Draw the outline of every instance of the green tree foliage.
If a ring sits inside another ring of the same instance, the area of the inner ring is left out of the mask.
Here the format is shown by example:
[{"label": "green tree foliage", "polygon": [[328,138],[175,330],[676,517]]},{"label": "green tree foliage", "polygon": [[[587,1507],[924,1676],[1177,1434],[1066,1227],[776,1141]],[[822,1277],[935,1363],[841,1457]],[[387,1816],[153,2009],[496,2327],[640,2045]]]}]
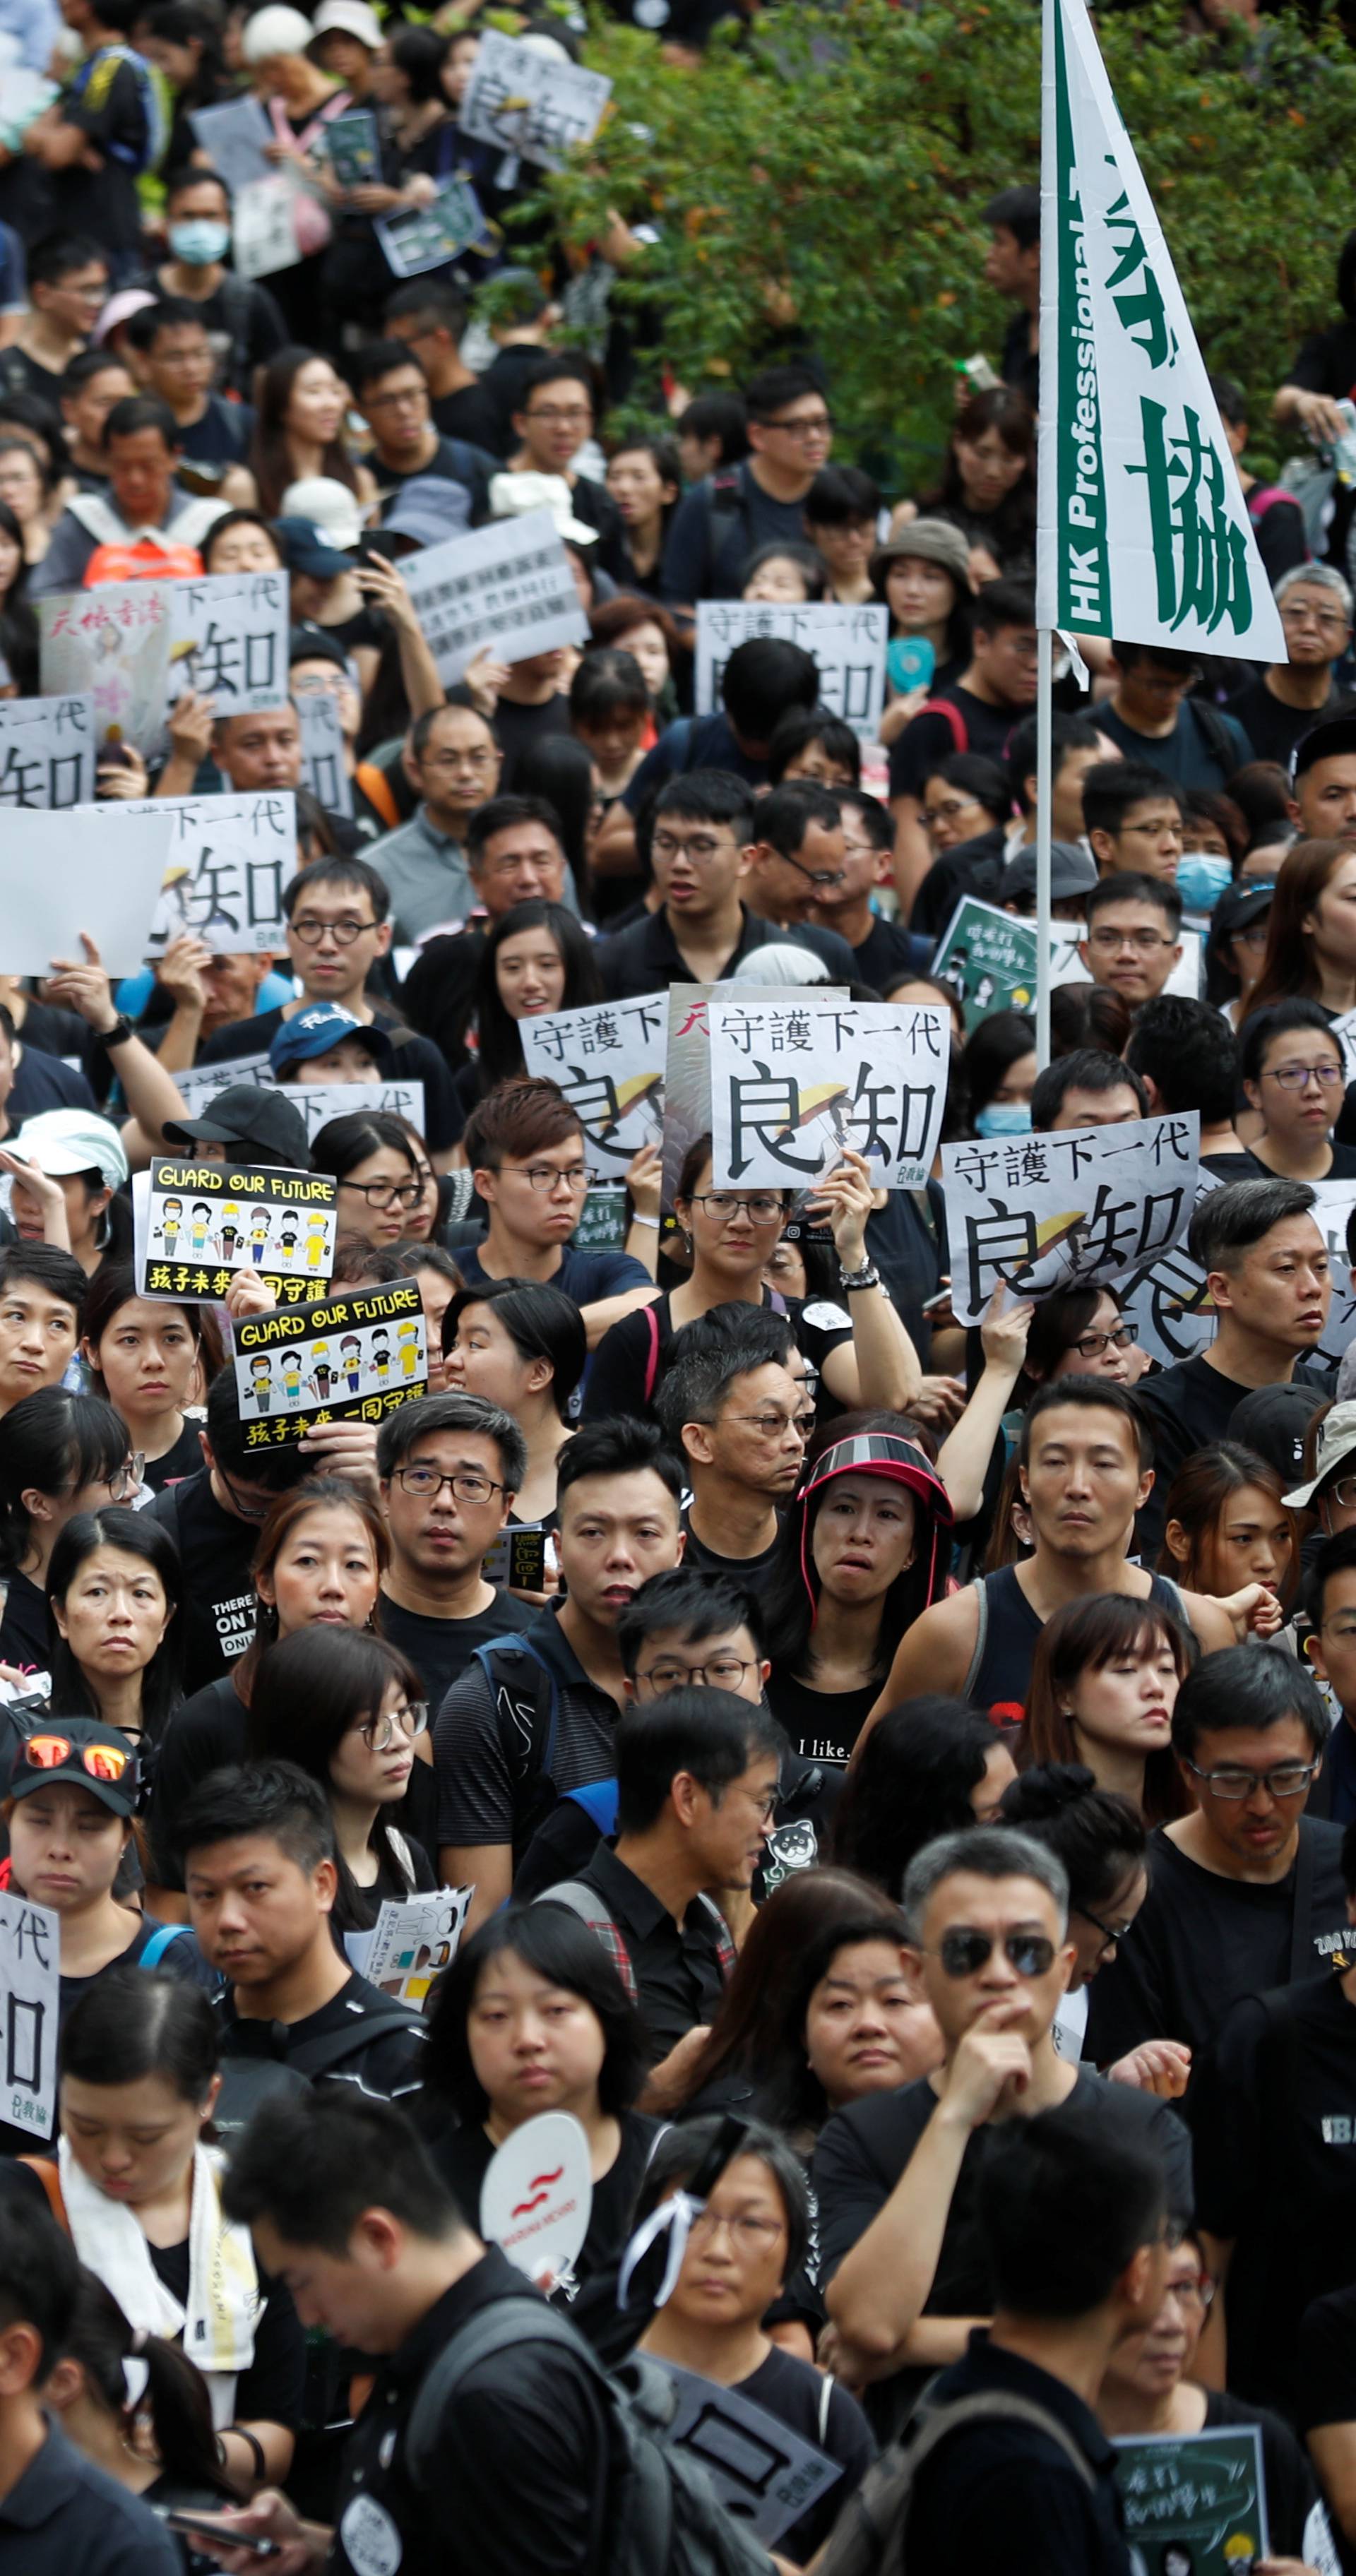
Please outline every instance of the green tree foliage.
[{"label": "green tree foliage", "polygon": [[[1039,177],[1040,12],[1035,0],[771,0],[750,32],[721,30],[698,69],[667,66],[655,39],[611,22],[592,36],[586,58],[614,80],[612,111],[596,146],[548,185],[557,224],[578,248],[604,235],[609,207],[659,237],[627,271],[618,293],[647,312],[668,366],[689,387],[737,380],[755,358],[786,348],[789,322],[824,360],[840,425],[839,453],[883,465],[899,489],[932,473],[952,416],[955,367],[976,349],[996,360],[1008,311],[982,282],[984,202],[1002,185]],[[1356,57],[1330,21],[1312,35],[1295,19],[1268,20],[1263,37],[1184,38],[1176,0],[1102,15],[1098,26],[1112,83],[1157,206],[1207,363],[1242,380],[1253,402],[1253,466],[1274,461],[1269,402],[1301,337],[1334,318],[1336,253],[1352,217],[1343,180],[1356,118]]]}]

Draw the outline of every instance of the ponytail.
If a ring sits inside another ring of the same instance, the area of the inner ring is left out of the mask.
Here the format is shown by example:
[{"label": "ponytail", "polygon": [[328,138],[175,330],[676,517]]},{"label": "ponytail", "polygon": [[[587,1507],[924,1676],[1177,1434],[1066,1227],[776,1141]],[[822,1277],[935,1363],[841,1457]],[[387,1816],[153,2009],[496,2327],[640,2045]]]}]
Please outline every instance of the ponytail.
[{"label": "ponytail", "polygon": [[[78,2361],[91,2394],[121,2422],[128,2424],[143,2405],[148,2413],[155,2453],[166,2476],[178,2484],[207,2487],[238,2502],[238,2494],[221,2466],[206,2382],[194,2363],[178,2347],[160,2336],[133,2330],[116,2298],[97,2275],[81,2266],[75,2310],[60,2356]],[[144,2393],[138,2386],[138,2362],[145,2366]]]}]

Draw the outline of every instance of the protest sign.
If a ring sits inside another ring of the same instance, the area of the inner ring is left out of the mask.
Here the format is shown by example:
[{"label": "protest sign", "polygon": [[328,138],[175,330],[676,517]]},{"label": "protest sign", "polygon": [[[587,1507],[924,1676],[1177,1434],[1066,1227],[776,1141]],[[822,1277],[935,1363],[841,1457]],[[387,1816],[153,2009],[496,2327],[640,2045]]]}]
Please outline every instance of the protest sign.
[{"label": "protest sign", "polygon": [[442,681],[454,684],[482,646],[492,646],[496,657],[511,662],[586,639],[587,629],[569,562],[549,511],[537,510],[428,547],[403,561],[402,572]]},{"label": "protest sign", "polygon": [[433,1981],[455,1956],[475,1887],[442,1887],[401,1901],[383,1900],[372,1932],[355,1937],[364,1944],[361,1959],[354,1962],[361,1974],[387,1994],[422,2009]]},{"label": "protest sign", "polygon": [[353,817],[352,787],[345,760],[342,724],[334,697],[326,690],[300,693],[294,700],[300,724],[302,755],[302,784],[326,810],[348,821]]},{"label": "protest sign", "polygon": [[972,1031],[987,1014],[1003,1010],[1030,1011],[1035,1001],[1037,966],[1037,936],[1035,924],[971,896],[962,897],[935,953],[930,972],[954,986],[962,1001],[967,1032]]},{"label": "protest sign", "polygon": [[1356,1081],[1356,1009],[1332,1021],[1331,1033],[1337,1039],[1342,1051],[1345,1083]]},{"label": "protest sign", "polygon": [[[1086,930],[1080,925],[1058,924],[1052,932],[1051,986],[1092,983],[1092,976],[1080,953],[1080,942],[1086,939]],[[1184,927],[1180,933],[1181,956],[1174,965],[1163,987],[1165,992],[1195,999],[1201,996],[1203,969],[1203,941],[1200,933]]]},{"label": "protest sign", "polygon": [[1356,1333],[1356,1294],[1348,1252],[1348,1224],[1356,1208],[1356,1177],[1348,1179],[1330,1179],[1313,1185],[1315,1201],[1313,1215],[1326,1241],[1332,1290],[1330,1310],[1322,1339],[1311,1356],[1318,1366],[1338,1366]]},{"label": "protest sign", "polygon": [[660,2364],[674,2384],[678,2409],[664,2431],[665,2447],[681,2447],[704,2469],[724,2509],[769,2549],[843,2476],[841,2466],[734,2388],[726,2387],[660,2357]]},{"label": "protest sign", "polygon": [[300,258],[296,213],[299,189],[292,177],[271,169],[267,177],[250,181],[236,196],[232,227],[232,254],[235,273],[250,282],[292,266]]},{"label": "protest sign", "polygon": [[0,1894],[0,2119],[32,2136],[37,2146],[49,2139],[56,2125],[57,2053],[59,2002],[60,1916],[15,1894]]},{"label": "protest sign", "polygon": [[89,693],[62,696],[22,698],[0,702],[0,805],[53,810],[94,803],[96,789],[94,700]]},{"label": "protest sign", "polygon": [[698,602],[695,680],[697,713],[708,714],[719,708],[722,673],[733,649],[753,637],[769,636],[792,642],[813,655],[819,670],[819,703],[847,721],[865,741],[877,741],[884,699],[888,612],[883,605],[844,606],[840,604],[768,605],[750,602],[705,600]]},{"label": "protest sign", "polygon": [[172,581],[156,579],[104,584],[74,594],[56,593],[36,601],[40,638],[40,672],[42,692],[55,697],[88,693],[93,698],[95,739],[98,746],[150,745],[161,731],[166,703],[172,634]]},{"label": "protest sign", "polygon": [[239,1416],[247,1430],[246,1448],[296,1443],[317,1423],[359,1419],[377,1423],[403,1403],[427,1392],[427,1350],[424,1317],[418,1288],[413,1283],[345,1293],[313,1304],[235,1322],[232,1335]]},{"label": "protest sign", "polygon": [[539,54],[529,45],[487,27],[482,32],[470,80],[457,114],[462,133],[550,169],[561,169],[567,150],[591,142],[598,129],[611,93],[611,80],[568,60]]},{"label": "protest sign", "polygon": [[275,710],[286,705],[288,697],[289,577],[285,571],[226,573],[174,581],[171,587],[170,707],[185,689],[212,696],[218,716]]},{"label": "protest sign", "polygon": [[345,189],[381,180],[380,146],[376,118],[369,110],[355,109],[344,113],[325,127],[323,138],[323,147],[337,183]]},{"label": "protest sign", "polygon": [[270,180],[274,167],[265,157],[265,147],[277,139],[262,103],[253,94],[230,99],[222,105],[190,111],[189,120],[193,134],[234,198],[250,184]]},{"label": "protest sign", "polygon": [[511,2262],[544,2292],[565,2283],[587,2235],[592,2199],[589,2142],[581,2123],[568,2113],[548,2112],[522,2123],[498,2149],[484,2174],[479,2215],[482,2237],[499,2246]]},{"label": "protest sign", "polygon": [[776,1002],[715,997],[709,1006],[714,1187],[808,1187],[851,1150],[866,1156],[886,1189],[918,1189],[927,1181],[940,1136],[950,1059],[949,1015],[941,1007],[825,1001],[818,986],[800,992],[783,990]]},{"label": "protest sign", "polygon": [[1025,1298],[1076,1285],[1122,1281],[1183,1240],[1197,1196],[1199,1117],[1192,1112],[1119,1125],[1005,1139],[979,1139],[941,1148],[952,1278],[952,1308],[958,1323],[976,1323],[999,1280]]},{"label": "protest sign", "polygon": [[172,833],[151,948],[156,954],[184,930],[191,931],[221,953],[272,953],[286,950],[286,925],[282,905],[283,888],[297,865],[295,794],[290,789],[189,798],[164,804],[154,800],[132,800],[119,808],[123,813],[169,817]]},{"label": "protest sign", "polygon": [[1177,2576],[1235,2576],[1270,2556],[1262,2435],[1256,2424],[1230,2424],[1191,2434],[1115,2438],[1115,2475],[1124,2508],[1126,2535],[1137,2563]]},{"label": "protest sign", "polygon": [[619,1250],[624,1248],[627,1230],[626,1193],[624,1186],[604,1184],[591,1188],[582,1214],[569,1241],[575,1248],[593,1250]]},{"label": "protest sign", "polygon": [[374,229],[390,270],[399,278],[412,278],[444,265],[486,235],[485,217],[471,184],[458,175],[446,181],[429,203],[397,215],[376,220]]},{"label": "protest sign", "polygon": [[305,1122],[308,1144],[330,1119],[358,1110],[368,1113],[380,1110],[402,1117],[423,1134],[424,1114],[424,1085],[420,1079],[383,1078],[354,1084],[277,1083],[267,1057],[228,1060],[174,1075],[187,1118],[195,1120],[208,1112],[211,1103],[225,1089],[245,1084],[268,1090],[281,1089]]},{"label": "protest sign", "polygon": [[330,1281],[337,1228],[337,1184],[331,1176],[270,1167],[258,1169],[158,1158],[133,1183],[135,1265],[139,1294],[191,1302],[210,1302],[222,1299],[239,1269],[257,1270],[278,1304],[323,1295]]},{"label": "protest sign", "polygon": [[[728,999],[729,984],[708,985],[682,983],[669,986],[665,1073],[662,1206],[671,1211],[685,1156],[697,1138],[712,1131],[709,1007],[712,998]],[[788,987],[740,985],[741,997],[773,1006],[786,1004]],[[837,1002],[846,1001],[846,987],[815,986],[816,999]]]},{"label": "protest sign", "polygon": [[548,1532],[540,1525],[515,1525],[503,1529],[492,1543],[482,1562],[482,1578],[497,1588],[540,1592],[545,1588],[548,1557]]},{"label": "protest sign", "polygon": [[79,954],[78,932],[91,937],[104,967],[114,978],[139,971],[151,949],[151,926],[169,858],[176,810],[171,804],[88,804],[59,811],[13,809],[0,837],[0,915],[4,921],[5,970],[22,975],[49,975],[54,957]]},{"label": "protest sign", "polygon": [[662,1141],[664,1122],[664,1057],[666,1041],[667,995],[662,992],[618,1002],[601,1002],[518,1021],[527,1074],[548,1078],[562,1090],[584,1125],[589,1159],[601,1163],[603,1179],[622,1173],[640,1147]]}]

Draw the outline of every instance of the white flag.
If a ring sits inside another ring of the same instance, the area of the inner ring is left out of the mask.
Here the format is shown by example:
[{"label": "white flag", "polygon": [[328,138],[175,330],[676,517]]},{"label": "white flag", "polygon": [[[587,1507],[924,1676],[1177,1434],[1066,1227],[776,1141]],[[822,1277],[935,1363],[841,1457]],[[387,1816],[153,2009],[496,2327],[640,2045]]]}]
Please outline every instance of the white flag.
[{"label": "white flag", "polygon": [[1108,81],[1084,0],[1044,0],[1043,74],[1039,492],[1037,619],[1041,627],[1266,663],[1287,658],[1282,630],[1204,366],[1157,217]]}]

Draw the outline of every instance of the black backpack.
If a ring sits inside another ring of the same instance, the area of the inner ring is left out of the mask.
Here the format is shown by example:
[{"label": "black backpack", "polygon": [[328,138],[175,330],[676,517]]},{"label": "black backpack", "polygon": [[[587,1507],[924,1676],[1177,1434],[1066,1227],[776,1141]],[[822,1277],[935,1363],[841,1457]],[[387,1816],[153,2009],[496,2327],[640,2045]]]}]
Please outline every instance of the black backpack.
[{"label": "black backpack", "polygon": [[919,2469],[945,2438],[968,2425],[994,2421],[1018,2421],[1043,2434],[1063,2452],[1090,2492],[1097,2486],[1096,2474],[1072,2434],[1054,2415],[1034,2401],[994,2391],[972,2395],[934,2407],[924,2406],[906,2433],[871,2466],[857,2491],[847,2499],[831,2534],[815,2559],[815,2576],[908,2576],[907,2526]]},{"label": "black backpack", "polygon": [[642,2357],[632,2359],[618,2378],[611,2377],[576,2328],[537,2297],[524,2292],[479,2309],[440,2352],[422,2382],[409,2420],[405,2458],[414,2483],[425,2490],[441,2475],[437,2436],[446,2406],[477,2366],[494,2355],[530,2342],[570,2351],[603,2393],[610,2418],[614,2466],[608,2484],[605,2545],[594,2576],[768,2576],[767,2552],[726,2513],[700,2468],[683,2450],[666,2448],[663,2433],[676,2411],[677,2394],[666,2373]]},{"label": "black backpack", "polygon": [[222,2086],[212,2113],[215,2129],[228,2141],[242,2133],[262,2100],[281,2094],[300,2099],[309,2095],[316,2080],[337,2071],[372,2040],[419,2023],[420,2016],[393,2002],[389,2009],[354,2018],[340,2029],[303,2043],[288,2060],[224,2055],[221,2061]]}]

